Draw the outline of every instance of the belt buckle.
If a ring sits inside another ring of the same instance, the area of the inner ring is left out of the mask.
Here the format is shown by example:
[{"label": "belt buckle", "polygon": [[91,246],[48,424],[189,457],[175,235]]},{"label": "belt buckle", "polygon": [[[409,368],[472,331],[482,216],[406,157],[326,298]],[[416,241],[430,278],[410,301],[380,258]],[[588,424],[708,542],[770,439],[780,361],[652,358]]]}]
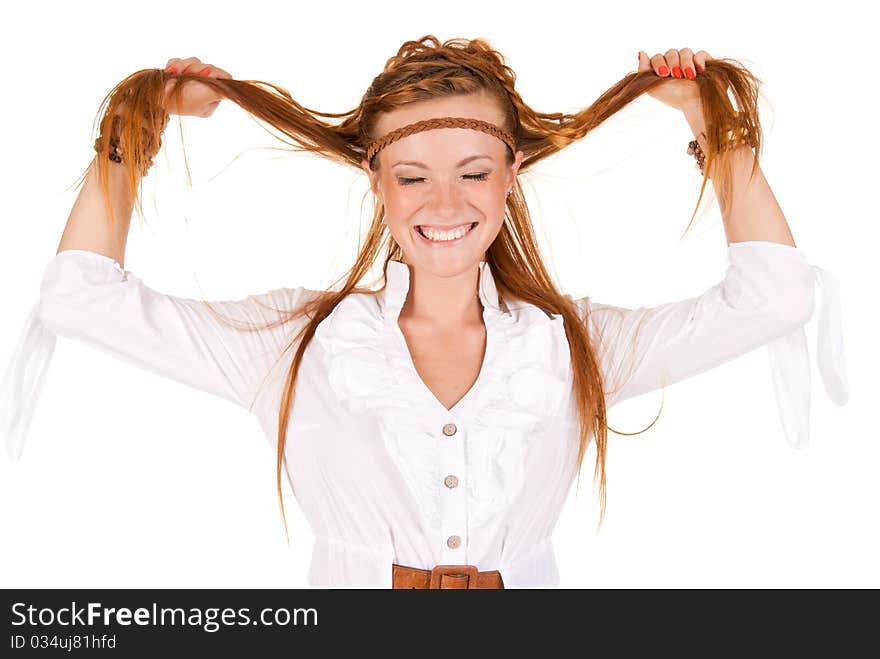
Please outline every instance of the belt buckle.
[{"label": "belt buckle", "polygon": [[436,565],[431,571],[429,589],[441,589],[442,577],[444,575],[462,577],[468,578],[467,585],[468,589],[477,589],[477,567],[473,565]]}]

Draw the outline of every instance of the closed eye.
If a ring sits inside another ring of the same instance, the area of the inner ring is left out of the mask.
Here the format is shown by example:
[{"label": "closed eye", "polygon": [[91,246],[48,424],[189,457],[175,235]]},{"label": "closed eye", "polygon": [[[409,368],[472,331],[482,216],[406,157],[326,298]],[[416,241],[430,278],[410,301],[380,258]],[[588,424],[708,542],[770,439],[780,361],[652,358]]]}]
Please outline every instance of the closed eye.
[{"label": "closed eye", "polygon": [[[464,175],[462,176],[468,180],[483,181],[488,180],[488,173],[484,173]],[[398,181],[400,185],[410,185],[420,181],[424,181],[423,177],[414,178],[398,177]]]}]

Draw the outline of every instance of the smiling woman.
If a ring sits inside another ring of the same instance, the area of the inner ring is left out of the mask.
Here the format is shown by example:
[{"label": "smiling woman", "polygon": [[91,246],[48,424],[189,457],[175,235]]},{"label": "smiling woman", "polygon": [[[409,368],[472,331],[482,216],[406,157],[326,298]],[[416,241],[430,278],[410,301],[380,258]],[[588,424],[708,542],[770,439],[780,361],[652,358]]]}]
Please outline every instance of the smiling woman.
[{"label": "smiling woman", "polygon": [[[504,221],[507,197],[513,185],[524,154],[514,149],[515,140],[505,127],[505,112],[497,97],[484,88],[476,91],[409,103],[378,117],[373,133],[383,138],[374,140],[375,146],[361,162],[378,202],[384,207],[384,222],[402,253],[402,261],[413,266],[413,289],[401,314],[402,318],[419,317],[436,325],[456,326],[480,317],[479,302],[472,293],[476,285],[475,263],[484,260]],[[462,124],[458,125],[451,118],[458,118]]]},{"label": "smiling woman", "polygon": [[[96,227],[101,244],[124,248],[128,230],[99,212],[102,198],[127,220],[133,199],[125,180],[137,177],[154,134],[144,138],[142,116],[161,120],[169,72],[150,69],[131,75],[113,91],[105,117],[122,116],[122,162],[101,155],[90,167],[60,249],[45,269],[41,291],[3,384],[7,449],[17,459],[58,334],[80,340],[121,358],[244,407],[257,416],[275,452],[277,492],[284,520],[281,478],[285,474],[317,537],[308,578],[313,586],[492,588],[559,585],[551,536],[590,443],[595,446],[600,509],[604,517],[608,409],[619,402],[690,377],[768,344],[775,377],[794,370],[795,382],[776,385],[781,412],[792,423],[803,422],[803,326],[813,313],[816,272],[824,287],[833,281],[792,245],[766,240],[729,241],[727,275],[699,296],[649,308],[626,309],[560,292],[544,263],[518,177],[521,172],[583,137],[645,92],[670,83],[648,68],[628,74],[588,107],[574,114],[535,112],[516,92],[513,72],[484,39],[443,41],[430,35],[404,43],[369,86],[356,109],[341,114],[316,112],[296,103],[287,91],[269,83],[207,77],[199,82],[292,138],[304,149],[364,171],[375,200],[372,222],[340,289],[281,288],[244,299],[217,303],[173,297],[152,289],[108,253],[80,241],[83,226]],[[706,169],[702,178],[751,202],[768,194],[762,178],[746,176],[760,149],[761,135],[754,98],[757,80],[736,62],[712,58],[690,83],[699,88]],[[821,371],[829,393],[845,403],[846,385],[841,352],[829,349],[839,328],[834,304],[822,306]],[[378,260],[385,278],[377,291],[359,286]],[[728,88],[738,97],[738,111],[731,107]],[[721,198],[726,213],[734,194]],[[788,436],[805,438],[803,426]]]}]

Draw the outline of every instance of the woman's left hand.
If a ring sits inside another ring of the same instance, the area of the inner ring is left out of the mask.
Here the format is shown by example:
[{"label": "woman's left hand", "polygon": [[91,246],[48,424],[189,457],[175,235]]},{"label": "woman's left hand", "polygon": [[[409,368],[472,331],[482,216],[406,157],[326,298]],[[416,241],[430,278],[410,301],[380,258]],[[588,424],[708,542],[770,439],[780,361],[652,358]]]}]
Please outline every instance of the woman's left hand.
[{"label": "woman's left hand", "polygon": [[695,55],[689,47],[679,50],[671,49],[662,54],[656,54],[651,58],[643,51],[638,51],[639,63],[638,71],[646,71],[653,70],[656,75],[669,79],[651,89],[647,94],[666,104],[683,112],[701,109],[699,88],[694,78],[704,71],[706,62],[712,59],[706,51],[700,50]]}]

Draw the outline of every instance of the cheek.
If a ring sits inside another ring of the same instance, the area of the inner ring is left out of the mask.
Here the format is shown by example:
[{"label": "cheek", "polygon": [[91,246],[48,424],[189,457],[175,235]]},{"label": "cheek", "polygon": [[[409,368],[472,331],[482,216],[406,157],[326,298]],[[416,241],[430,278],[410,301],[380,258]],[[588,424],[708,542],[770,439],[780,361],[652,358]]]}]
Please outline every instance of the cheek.
[{"label": "cheek", "polygon": [[416,206],[413,202],[412,196],[408,196],[395,191],[385,192],[384,201],[384,209],[385,215],[384,220],[390,232],[396,239],[402,237],[408,233],[413,213],[416,210]]},{"label": "cheek", "polygon": [[507,207],[506,202],[507,198],[505,192],[500,192],[493,190],[491,194],[485,195],[481,204],[480,208],[484,215],[488,224],[498,229],[503,223],[505,216]]},{"label": "cheek", "polygon": [[503,206],[500,210],[486,217],[485,236],[490,244],[494,241],[499,233],[504,222],[504,211]]},{"label": "cheek", "polygon": [[396,242],[400,243],[409,239],[410,239],[410,231],[409,222],[404,218],[400,218],[393,215],[390,215],[386,212],[384,221],[388,228],[389,232]]},{"label": "cheek", "polygon": [[398,218],[396,223],[407,223],[418,209],[421,204],[417,195],[411,193],[405,190],[401,190],[399,185],[387,186],[384,196],[384,203],[386,216],[390,216],[389,226],[395,222],[394,218]]}]

